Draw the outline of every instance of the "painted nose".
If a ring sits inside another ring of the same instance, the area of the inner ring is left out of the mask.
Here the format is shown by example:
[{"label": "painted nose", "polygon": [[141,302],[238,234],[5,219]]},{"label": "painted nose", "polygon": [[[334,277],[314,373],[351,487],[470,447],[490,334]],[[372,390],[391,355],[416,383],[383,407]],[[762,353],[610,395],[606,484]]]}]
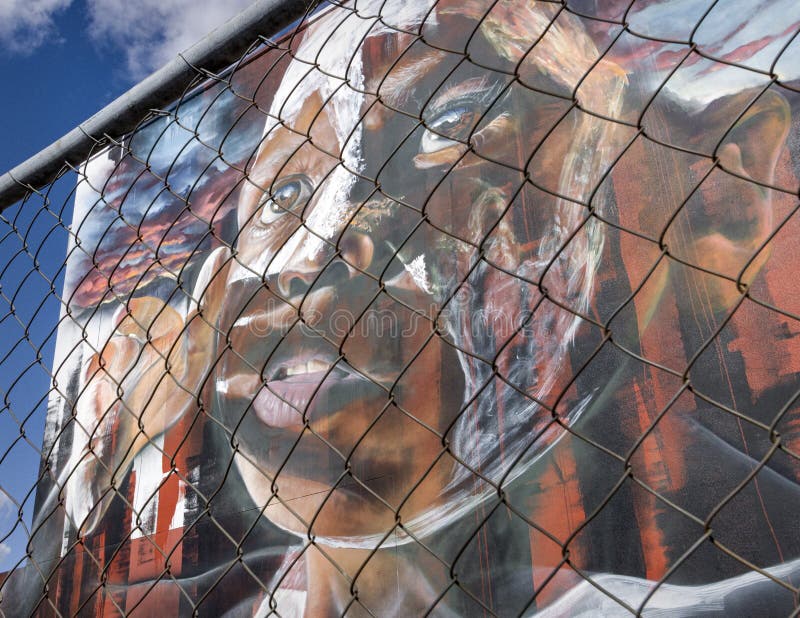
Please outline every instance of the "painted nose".
[{"label": "painted nose", "polygon": [[287,298],[295,298],[305,295],[318,279],[323,287],[340,285],[368,269],[372,261],[374,253],[374,243],[368,235],[351,228],[341,236],[337,248],[331,245],[327,245],[312,257],[292,257],[278,275],[277,282],[280,293]]}]

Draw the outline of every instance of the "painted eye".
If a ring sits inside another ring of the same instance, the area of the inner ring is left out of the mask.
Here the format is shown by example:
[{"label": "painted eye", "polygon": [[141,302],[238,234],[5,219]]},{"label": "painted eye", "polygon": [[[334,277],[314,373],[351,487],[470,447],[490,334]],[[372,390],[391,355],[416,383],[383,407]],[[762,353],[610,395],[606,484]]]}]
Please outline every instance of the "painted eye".
[{"label": "painted eye", "polygon": [[311,183],[304,177],[290,177],[274,185],[272,194],[265,197],[260,204],[261,211],[259,217],[261,224],[271,224],[289,211],[298,214],[309,198],[312,192]]},{"label": "painted eye", "polygon": [[422,153],[431,153],[455,145],[457,139],[465,139],[471,130],[475,114],[474,109],[469,105],[461,103],[440,113],[427,123],[429,128],[423,133],[420,149]]}]

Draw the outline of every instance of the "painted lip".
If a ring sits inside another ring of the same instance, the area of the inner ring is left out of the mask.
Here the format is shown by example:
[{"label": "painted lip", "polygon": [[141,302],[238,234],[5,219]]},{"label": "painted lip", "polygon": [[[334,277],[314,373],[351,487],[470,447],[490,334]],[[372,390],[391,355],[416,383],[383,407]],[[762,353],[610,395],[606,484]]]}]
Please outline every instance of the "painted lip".
[{"label": "painted lip", "polygon": [[270,427],[300,432],[305,425],[304,418],[308,419],[312,407],[317,408],[316,404],[324,402],[323,406],[329,410],[328,417],[354,401],[365,398],[366,394],[363,387],[371,384],[369,380],[341,361],[333,367],[328,363],[314,359],[304,360],[294,358],[291,362],[280,364],[277,369],[269,373],[266,381],[256,374],[251,373],[239,374],[217,381],[217,389],[227,397],[251,401],[251,408],[261,422]]}]

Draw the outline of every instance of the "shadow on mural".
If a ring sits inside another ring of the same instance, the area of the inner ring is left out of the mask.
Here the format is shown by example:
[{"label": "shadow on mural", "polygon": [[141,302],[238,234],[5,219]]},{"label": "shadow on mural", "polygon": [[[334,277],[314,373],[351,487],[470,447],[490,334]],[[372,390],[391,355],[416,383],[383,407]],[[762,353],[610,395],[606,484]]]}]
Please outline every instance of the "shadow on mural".
[{"label": "shadow on mural", "polygon": [[140,615],[327,616],[631,615],[789,615],[797,608],[800,579],[800,411],[800,321],[798,183],[800,175],[800,4],[787,1],[500,2],[443,0],[324,6],[276,45],[266,46],[86,164],[78,183],[51,403],[30,555],[3,584],[4,615]]}]

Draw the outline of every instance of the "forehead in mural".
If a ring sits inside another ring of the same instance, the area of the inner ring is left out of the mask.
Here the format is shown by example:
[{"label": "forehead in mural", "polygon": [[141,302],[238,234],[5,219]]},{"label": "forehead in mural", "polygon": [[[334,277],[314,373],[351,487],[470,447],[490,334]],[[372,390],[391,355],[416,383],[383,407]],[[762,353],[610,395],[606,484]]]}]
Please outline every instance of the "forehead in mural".
[{"label": "forehead in mural", "polygon": [[[292,214],[311,232],[305,239],[294,237],[275,255],[245,233],[240,247],[243,261],[251,266],[254,274],[280,272],[289,256],[301,250],[310,258],[340,231],[358,204],[370,197],[391,197],[427,210],[435,220],[438,195],[428,195],[445,173],[464,182],[459,190],[469,194],[478,179],[503,188],[507,196],[513,194],[523,175],[513,171],[527,162],[508,155],[510,136],[525,141],[516,150],[529,152],[567,109],[564,100],[533,91],[510,77],[514,70],[523,79],[557,93],[572,91],[598,53],[574,17],[559,13],[551,3],[469,3],[463,5],[407,3],[388,26],[359,4],[359,12],[337,11],[323,15],[306,30],[273,100],[263,138],[239,212],[240,228],[254,221],[263,194],[274,192],[278,179],[300,173],[310,176],[303,188],[312,205]],[[550,161],[564,161],[566,139],[550,146],[535,167],[539,170],[561,169]],[[580,88],[598,100],[612,99],[590,78]],[[469,222],[448,212],[448,225],[466,235]],[[534,35],[541,37],[534,49],[525,48]],[[482,165],[481,174],[465,173],[476,164]],[[475,63],[457,51],[467,47]],[[415,202],[410,194],[416,188],[421,197]],[[465,155],[468,140],[474,152]],[[507,165],[490,165],[491,159]]]}]

